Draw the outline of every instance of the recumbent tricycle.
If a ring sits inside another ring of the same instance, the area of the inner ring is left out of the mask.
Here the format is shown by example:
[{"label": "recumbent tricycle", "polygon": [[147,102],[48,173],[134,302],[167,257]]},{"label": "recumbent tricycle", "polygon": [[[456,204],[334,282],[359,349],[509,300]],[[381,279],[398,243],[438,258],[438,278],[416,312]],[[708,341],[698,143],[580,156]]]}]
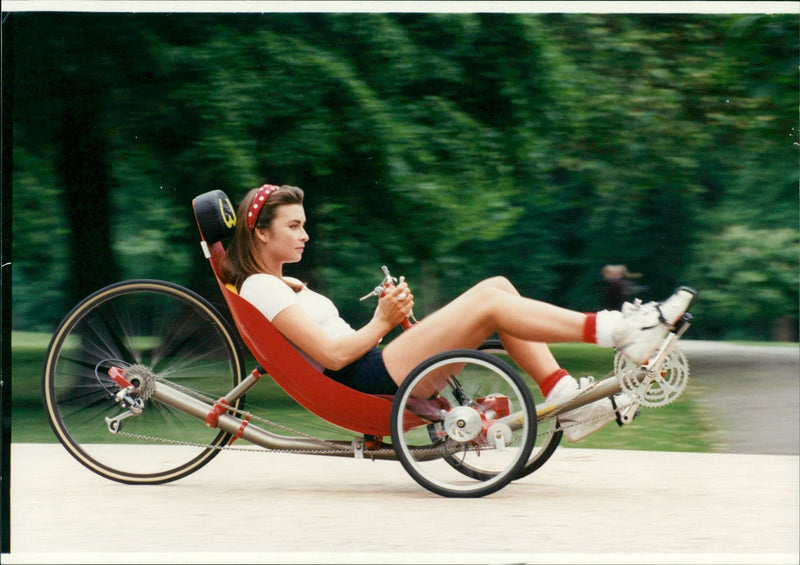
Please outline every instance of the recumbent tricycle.
[{"label": "recumbent tricycle", "polygon": [[[452,350],[431,357],[413,369],[394,397],[361,393],[336,382],[314,368],[259,311],[220,279],[220,266],[225,253],[223,245],[236,223],[235,210],[224,192],[217,190],[197,196],[192,202],[204,253],[208,258],[239,335],[259,366],[246,374],[240,343],[230,324],[209,301],[183,286],[159,280],[126,280],[98,290],[79,303],[60,323],[47,350],[43,379],[43,395],[48,418],[60,442],[83,465],[106,478],[128,484],[157,484],[177,480],[201,468],[223,450],[249,449],[329,456],[397,460],[422,487],[446,497],[481,497],[539,469],[553,454],[562,438],[559,414],[623,391],[633,395],[641,406],[663,406],[678,398],[688,383],[688,362],[675,343],[687,329],[692,316],[685,314],[646,365],[634,365],[617,352],[612,373],[564,402],[535,404],[530,388],[510,363],[499,340],[489,340],[476,350]],[[245,409],[245,395],[267,374],[288,396],[338,432],[326,439],[291,428]],[[447,409],[433,422],[410,409],[426,382],[448,383],[441,393]],[[397,282],[384,266],[384,279],[374,292],[378,294]]]}]

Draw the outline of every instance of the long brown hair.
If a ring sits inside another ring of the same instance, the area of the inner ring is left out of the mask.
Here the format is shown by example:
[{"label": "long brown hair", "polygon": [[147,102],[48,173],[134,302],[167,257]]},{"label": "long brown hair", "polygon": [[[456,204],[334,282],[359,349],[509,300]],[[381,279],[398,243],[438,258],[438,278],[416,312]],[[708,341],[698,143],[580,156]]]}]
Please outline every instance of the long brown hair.
[{"label": "long brown hair", "polygon": [[[238,291],[246,278],[253,274],[266,273],[277,276],[297,292],[304,287],[283,279],[279,273],[272,273],[259,259],[255,251],[255,243],[256,239],[255,230],[248,229],[246,217],[258,188],[249,191],[243,199],[237,211],[237,221],[232,239],[228,247],[225,259],[222,266],[222,275],[226,282],[234,285]],[[304,191],[296,186],[284,185],[269,195],[262,207],[255,224],[255,228],[269,229],[279,206],[294,204],[303,204]]]}]

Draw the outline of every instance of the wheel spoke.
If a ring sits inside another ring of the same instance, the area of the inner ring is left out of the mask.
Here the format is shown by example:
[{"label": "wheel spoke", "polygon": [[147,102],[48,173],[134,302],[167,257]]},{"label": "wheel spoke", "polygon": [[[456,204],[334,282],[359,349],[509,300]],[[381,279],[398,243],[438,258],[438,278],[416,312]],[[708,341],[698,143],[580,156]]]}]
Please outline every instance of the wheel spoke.
[{"label": "wheel spoke", "polygon": [[[392,415],[392,441],[399,459],[411,476],[424,487],[442,496],[474,497],[489,494],[501,488],[516,477],[527,461],[531,451],[536,430],[536,418],[530,391],[518,375],[508,365],[486,353],[472,350],[459,350],[434,356],[414,370],[404,382],[395,398]],[[442,374],[451,375],[440,393],[436,409],[424,411],[431,418],[440,405],[444,412],[442,423],[436,425],[437,433],[431,433],[428,426],[418,424],[419,418],[410,410],[417,409],[424,392],[442,381]],[[523,412],[522,425],[509,430],[510,438],[501,449],[495,449],[489,438],[488,430],[497,420],[510,415],[509,405]],[[447,437],[444,452],[438,450],[442,433]]]},{"label": "wheel spoke", "polygon": [[104,418],[118,416],[126,411],[113,396],[121,389],[107,374],[112,365],[127,371],[139,371],[144,410],[140,414],[124,419],[120,427],[129,434],[156,437],[177,442],[195,442],[216,447],[229,437],[174,408],[146,398],[145,390],[152,390],[152,380],[166,376],[177,385],[190,388],[214,399],[222,396],[241,381],[243,371],[241,357],[227,323],[203,298],[177,285],[158,281],[127,281],[103,289],[87,298],[67,316],[57,330],[48,354],[43,385],[49,418],[59,439],[81,463],[103,476],[123,482],[159,483],[179,478],[202,466],[219,452],[215,449],[199,447],[157,447],[158,456],[131,456],[136,445],[147,441],[109,432]]}]

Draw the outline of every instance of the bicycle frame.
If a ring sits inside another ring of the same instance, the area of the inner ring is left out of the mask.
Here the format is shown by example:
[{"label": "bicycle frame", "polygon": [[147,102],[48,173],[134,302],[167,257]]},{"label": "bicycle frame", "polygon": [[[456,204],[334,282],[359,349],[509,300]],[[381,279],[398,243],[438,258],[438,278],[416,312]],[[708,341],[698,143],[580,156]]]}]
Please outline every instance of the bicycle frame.
[{"label": "bicycle frame", "polygon": [[[350,442],[339,440],[327,440],[315,438],[286,436],[272,433],[250,422],[249,415],[243,418],[227,413],[228,408],[255,386],[263,375],[256,369],[238,385],[212,405],[202,401],[160,382],[156,382],[151,398],[179,410],[205,423],[208,427],[220,429],[234,436],[229,445],[239,438],[266,449],[312,453],[322,455],[362,457],[366,455],[373,459],[397,460],[396,453],[385,446],[379,438],[358,438]],[[597,382],[575,397],[559,402],[545,402],[536,407],[537,422],[553,419],[561,414],[622,392],[622,387],[617,378],[608,378]],[[688,328],[690,317],[685,315],[674,332],[670,332],[658,351],[638,377],[640,382],[657,378],[673,346]],[[504,424],[515,430],[524,425],[524,418],[520,411],[498,419],[497,423]],[[130,411],[115,418],[106,420],[110,432],[117,434],[121,421],[135,415]],[[131,385],[118,377],[112,377],[122,385]],[[440,454],[432,453],[427,457],[433,458],[444,455],[443,450]]]},{"label": "bicycle frame", "polygon": [[[366,453],[372,459],[397,460],[395,452],[390,449],[381,449],[385,446],[378,437],[373,440],[368,436],[357,438],[351,442],[305,437],[284,436],[267,431],[255,424],[251,424],[249,414],[242,418],[227,413],[228,408],[260,381],[262,374],[255,369],[244,381],[212,405],[161,382],[156,381],[150,398],[183,412],[205,423],[208,427],[220,429],[234,436],[228,445],[241,438],[265,449],[312,453],[316,455],[353,456],[360,458]],[[122,421],[137,414],[129,410],[114,418],[105,418],[110,433],[119,433]],[[434,451],[426,457],[433,458],[442,456]],[[424,450],[431,452],[430,448]]]}]

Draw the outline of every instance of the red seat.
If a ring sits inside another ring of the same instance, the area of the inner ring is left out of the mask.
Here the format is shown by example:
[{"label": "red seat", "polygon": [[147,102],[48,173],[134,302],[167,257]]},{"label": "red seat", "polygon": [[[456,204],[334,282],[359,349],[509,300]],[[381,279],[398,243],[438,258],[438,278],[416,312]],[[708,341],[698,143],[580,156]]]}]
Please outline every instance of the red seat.
[{"label": "red seat", "polygon": [[346,386],[328,377],[311,365],[271,323],[260,311],[224,283],[221,277],[221,265],[226,252],[221,241],[231,234],[236,220],[234,208],[224,191],[215,190],[196,197],[193,201],[193,207],[203,243],[203,247],[237,328],[245,344],[258,362],[276,383],[304,408],[333,424],[361,434],[389,437],[392,403],[391,397],[363,393]]}]

